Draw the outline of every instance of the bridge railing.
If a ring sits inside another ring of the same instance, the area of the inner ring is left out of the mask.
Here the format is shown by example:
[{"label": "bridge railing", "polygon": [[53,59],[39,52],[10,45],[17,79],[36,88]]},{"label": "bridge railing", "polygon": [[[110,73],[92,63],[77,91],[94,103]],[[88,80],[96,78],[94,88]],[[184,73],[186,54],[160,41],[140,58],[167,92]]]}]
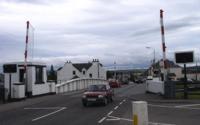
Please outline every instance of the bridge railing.
[{"label": "bridge railing", "polygon": [[60,82],[60,84],[57,84],[56,87],[56,93],[62,93],[66,92],[79,90],[86,89],[89,85],[96,84],[103,84],[108,83],[108,81],[104,79],[99,79],[83,78],[77,78],[79,79],[75,79],[67,81]]}]

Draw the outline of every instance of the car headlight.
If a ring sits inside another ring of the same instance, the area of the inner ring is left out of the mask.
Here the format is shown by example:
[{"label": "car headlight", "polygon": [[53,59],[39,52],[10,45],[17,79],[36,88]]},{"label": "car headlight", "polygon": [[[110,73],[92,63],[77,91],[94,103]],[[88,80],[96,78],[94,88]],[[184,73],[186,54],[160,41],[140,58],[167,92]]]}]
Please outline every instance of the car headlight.
[{"label": "car headlight", "polygon": [[86,95],[83,95],[82,98],[86,98]]},{"label": "car headlight", "polygon": [[103,98],[105,96],[101,95],[98,95],[98,98]]}]

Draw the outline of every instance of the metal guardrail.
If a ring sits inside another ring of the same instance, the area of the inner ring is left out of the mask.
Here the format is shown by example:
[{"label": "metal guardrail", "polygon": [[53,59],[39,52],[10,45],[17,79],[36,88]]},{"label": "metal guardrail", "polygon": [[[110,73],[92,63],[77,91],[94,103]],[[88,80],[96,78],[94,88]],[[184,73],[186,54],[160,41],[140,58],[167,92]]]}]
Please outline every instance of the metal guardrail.
[{"label": "metal guardrail", "polygon": [[99,84],[108,83],[108,81],[104,79],[99,79],[83,78],[77,78],[79,79],[75,79],[67,81],[63,81],[56,85],[56,93],[60,93],[72,91],[81,90],[86,88],[90,85],[95,84]]}]

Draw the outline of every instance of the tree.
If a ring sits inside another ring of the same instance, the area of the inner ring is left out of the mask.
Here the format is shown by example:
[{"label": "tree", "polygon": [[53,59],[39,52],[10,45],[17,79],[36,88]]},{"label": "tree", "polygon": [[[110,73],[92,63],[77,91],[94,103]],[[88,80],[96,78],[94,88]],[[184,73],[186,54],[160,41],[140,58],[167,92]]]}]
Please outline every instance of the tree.
[{"label": "tree", "polygon": [[56,81],[57,79],[56,73],[53,66],[52,64],[49,72],[48,75],[48,80],[51,80]]}]

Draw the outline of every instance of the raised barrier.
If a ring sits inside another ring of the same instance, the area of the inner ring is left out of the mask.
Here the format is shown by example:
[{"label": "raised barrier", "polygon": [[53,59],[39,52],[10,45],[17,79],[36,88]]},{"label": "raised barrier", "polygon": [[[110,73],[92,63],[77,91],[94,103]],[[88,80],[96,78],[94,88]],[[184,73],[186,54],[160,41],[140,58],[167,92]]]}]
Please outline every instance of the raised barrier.
[{"label": "raised barrier", "polygon": [[86,89],[89,85],[96,84],[104,84],[108,83],[108,81],[104,79],[99,79],[83,78],[77,78],[79,79],[75,79],[67,81],[60,81],[59,84],[56,85],[56,93],[62,93],[66,92],[79,90]]}]

